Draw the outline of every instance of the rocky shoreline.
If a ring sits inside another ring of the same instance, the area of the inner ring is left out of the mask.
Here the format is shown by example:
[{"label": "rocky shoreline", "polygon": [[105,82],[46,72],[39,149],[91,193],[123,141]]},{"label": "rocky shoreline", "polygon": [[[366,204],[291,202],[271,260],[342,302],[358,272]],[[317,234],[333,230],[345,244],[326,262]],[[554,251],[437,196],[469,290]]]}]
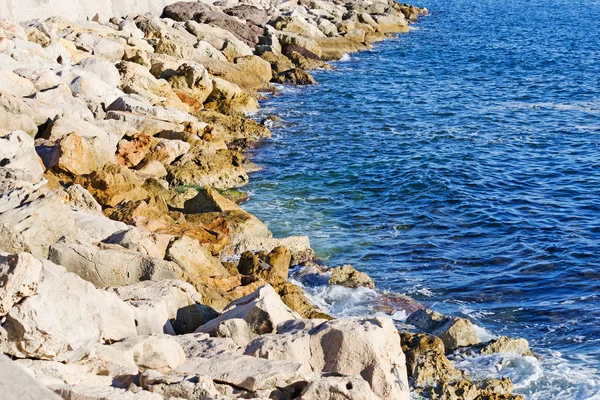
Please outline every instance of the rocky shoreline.
[{"label": "rocky shoreline", "polygon": [[266,225],[237,205],[244,195],[235,190],[248,182],[248,173],[257,169],[242,153],[271,134],[267,126],[246,116],[257,110],[262,93],[278,91],[271,83],[302,85],[315,83],[309,71],[398,33],[403,33],[427,10],[386,0],[367,2],[322,1],[298,2],[222,0],[214,3],[182,2],[167,5],[161,15],[140,14],[75,22],[56,17],[19,23],[0,20],[0,350],[0,390],[16,399],[215,399],[242,398],[287,399],[408,399],[411,391],[426,398],[465,399],[515,399],[509,379],[471,380],[446,357],[450,353],[530,352],[526,340],[503,338],[482,344],[471,322],[434,313],[405,298],[411,312],[405,325],[397,327],[389,317],[333,318],[311,303],[300,288],[287,280],[290,267],[311,265],[330,275],[330,285],[375,287],[372,279],[348,266],[326,270],[317,260],[307,237],[274,238]]}]

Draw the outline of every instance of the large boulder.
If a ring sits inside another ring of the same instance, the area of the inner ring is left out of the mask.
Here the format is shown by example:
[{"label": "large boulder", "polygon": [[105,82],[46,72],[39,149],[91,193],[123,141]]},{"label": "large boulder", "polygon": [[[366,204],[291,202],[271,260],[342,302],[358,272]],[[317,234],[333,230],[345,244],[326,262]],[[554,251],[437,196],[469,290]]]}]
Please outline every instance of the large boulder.
[{"label": "large boulder", "polygon": [[255,275],[272,284],[280,284],[286,281],[288,277],[288,273],[291,262],[291,254],[289,250],[283,246],[277,246],[269,254],[261,253],[255,254],[249,251],[242,253],[237,268],[240,273],[244,275]]},{"label": "large boulder", "polygon": [[236,210],[241,209],[238,205],[223,196],[214,189],[206,185],[201,188],[198,188],[198,194],[184,203],[184,209],[186,213],[195,213],[220,212]]},{"label": "large boulder", "polygon": [[41,261],[26,253],[14,254],[0,253],[0,280],[9,283],[6,287],[6,299],[2,305],[5,311],[10,308],[2,327],[8,340],[4,352],[18,358],[24,357],[62,361],[77,361],[89,354],[95,345],[103,341],[118,340],[135,335],[135,325],[132,310],[114,294],[98,290],[74,274],[69,273],[62,267],[45,260]]},{"label": "large boulder", "polygon": [[0,72],[0,91],[19,97],[29,96],[35,92],[35,87],[33,83],[27,79],[21,77],[10,70],[2,69]]},{"label": "large boulder", "polygon": [[450,382],[462,379],[463,375],[461,371],[455,368],[451,361],[445,355],[445,347],[443,342],[438,337],[425,334],[416,334],[404,332],[400,334],[403,348],[407,361],[407,371],[409,380],[412,386],[416,388],[425,388],[431,386],[444,385]]},{"label": "large boulder", "polygon": [[156,106],[173,107],[184,111],[188,111],[188,107],[184,104],[166,81],[157,79],[152,75],[148,69],[138,64],[126,61],[122,61],[117,66],[121,75],[121,88],[125,93],[132,94],[136,94],[149,100],[151,104]]},{"label": "large boulder", "polygon": [[80,385],[74,385],[56,384],[51,387],[54,392],[58,394],[60,398],[72,400],[163,400],[162,396],[156,393],[151,393],[147,391],[140,391],[136,393],[125,389],[108,386],[104,387],[98,387],[79,384]]},{"label": "large boulder", "polygon": [[56,168],[73,175],[85,175],[102,168],[108,163],[114,161],[114,153],[107,148],[105,142],[97,137],[81,137],[76,133],[72,133],[59,140],[57,144],[50,149],[49,153],[44,158],[46,168],[50,169]]},{"label": "large boulder", "polygon": [[98,287],[115,286],[120,286],[137,283],[143,280],[182,279],[184,275],[181,269],[175,264],[168,261],[153,258],[115,246],[113,247],[99,246],[77,243],[59,242],[50,246],[49,259],[63,266],[69,271],[74,273]]},{"label": "large boulder", "polygon": [[153,161],[157,161],[166,166],[171,164],[182,155],[187,153],[191,146],[189,143],[179,140],[161,138],[158,142],[149,152],[141,164],[144,166]]},{"label": "large boulder", "polygon": [[448,353],[460,347],[468,346],[480,343],[481,341],[472,323],[464,318],[449,317],[433,311],[425,309],[421,309],[409,315],[406,321],[409,324],[413,325],[422,330],[438,337],[443,341]]},{"label": "large boulder", "polygon": [[177,318],[180,310],[201,303],[202,297],[190,284],[177,280],[160,280],[158,281],[145,281],[130,285],[112,288],[111,291],[117,294],[119,298],[133,306],[135,315],[137,331],[139,335],[174,333],[170,320]]},{"label": "large boulder", "polygon": [[228,15],[219,9],[206,3],[196,2],[177,2],[166,7],[163,11],[163,17],[167,17],[182,22],[193,20],[200,23],[212,24],[222,28],[231,32],[239,39],[243,41],[250,46],[254,46],[258,41],[258,34],[247,25],[241,22],[235,18]]},{"label": "large boulder", "polygon": [[[130,124],[138,131],[153,135],[164,130],[177,130],[181,128],[177,125],[187,122],[194,122],[198,121],[184,110],[174,108],[163,102],[159,98],[158,105],[153,96],[144,97],[144,92],[136,94],[131,94],[119,97],[107,107],[107,118],[116,120],[120,120]],[[175,106],[181,105],[175,101]],[[168,86],[166,81],[162,82]]]},{"label": "large boulder", "polygon": [[350,400],[377,400],[381,399],[373,391],[367,382],[360,376],[324,376],[309,382],[302,392],[300,397],[304,400],[335,400],[339,399]]},{"label": "large boulder", "polygon": [[226,114],[231,113],[245,113],[258,111],[258,102],[256,98],[243,90],[236,84],[220,78],[215,78],[213,81],[213,89],[212,91],[206,100],[205,107],[210,109],[214,109]]},{"label": "large boulder", "polygon": [[79,238],[85,239],[77,229],[69,207],[64,204],[59,197],[50,193],[36,197],[36,193],[26,191],[24,203],[6,211],[0,214],[0,221],[11,225],[13,229],[22,239],[36,257],[41,258],[47,258],[49,247],[63,237],[72,239]]},{"label": "large boulder", "polygon": [[299,318],[299,315],[287,307],[281,300],[277,294],[270,285],[266,285],[252,293],[231,303],[220,316],[199,327],[196,331],[215,335],[218,330],[221,323],[227,320],[236,319],[242,319],[247,322],[253,332],[258,334],[271,333],[275,331],[277,325],[288,320]]},{"label": "large boulder", "polygon": [[279,335],[268,335],[258,338],[247,346],[246,352],[260,357],[286,359],[295,355],[295,361],[310,365],[313,371],[324,373],[335,373],[352,376],[359,375],[367,381],[377,396],[388,399],[409,399],[409,391],[405,358],[397,331],[391,319],[385,318],[357,318],[328,321],[318,320],[304,320],[290,321],[279,326],[278,331]]},{"label": "large boulder", "polygon": [[17,130],[9,133],[0,131],[0,158],[3,168],[9,169],[15,178],[33,183],[39,182],[44,172],[44,168],[40,158],[36,153],[33,138],[25,132]]},{"label": "large boulder", "polygon": [[5,130],[10,131],[24,131],[29,135],[33,137],[38,133],[38,128],[32,118],[27,115],[18,114],[14,114],[6,111],[0,108],[0,127]]},{"label": "large boulder", "polygon": [[279,239],[268,237],[248,237],[241,241],[237,246],[237,252],[242,253],[248,250],[255,251],[262,251],[267,253],[279,246],[285,246],[291,253],[291,266],[293,266],[314,260],[316,256],[310,245],[310,241],[308,236],[293,236],[285,238]]},{"label": "large boulder", "polygon": [[59,400],[62,398],[44,386],[34,379],[28,374],[26,369],[24,369],[5,355],[0,355],[0,392],[14,399],[25,400]]},{"label": "large boulder", "polygon": [[200,146],[195,146],[188,153],[183,155],[179,160],[167,167],[168,174],[167,179],[172,185],[187,185],[202,186],[207,185],[221,189],[225,189],[245,185],[248,181],[248,176],[244,164],[245,159],[239,152],[226,149],[214,151],[206,151]]},{"label": "large boulder", "polygon": [[104,240],[105,243],[110,244],[117,244],[127,249],[155,258],[164,259],[167,248],[173,238],[173,236],[165,234],[159,234],[150,232],[141,228],[128,228],[128,229],[116,232]]},{"label": "large boulder", "polygon": [[186,236],[182,236],[171,243],[166,253],[166,259],[175,263],[184,271],[187,273],[192,281],[201,276],[225,276],[229,275],[228,271],[222,265],[217,258],[213,256],[208,250],[201,246],[198,240]]},{"label": "large boulder", "polygon": [[246,21],[251,24],[259,26],[263,26],[269,21],[270,17],[266,10],[262,9],[252,5],[246,4],[241,4],[234,7],[230,8],[225,11],[227,14],[238,18]]},{"label": "large boulder", "polygon": [[188,105],[193,106],[197,109],[201,109],[203,104],[212,91],[213,85],[207,70],[203,65],[195,63],[186,63],[179,66],[173,73],[168,76],[167,80],[178,96]]},{"label": "large boulder", "polygon": [[275,360],[267,360],[253,357],[236,355],[219,355],[209,359],[203,358],[190,358],[176,369],[182,373],[196,373],[200,372],[204,375],[211,377],[214,381],[224,382],[251,391],[274,389],[280,387],[285,387],[295,382],[306,379],[310,374],[310,369],[304,365],[287,361]]},{"label": "large boulder", "polygon": [[171,374],[163,375],[155,371],[150,370],[144,372],[140,378],[141,385],[144,389],[160,395],[167,399],[197,399],[220,398],[221,393],[217,389],[215,384],[211,378],[203,375],[189,374]]},{"label": "large boulder", "polygon": [[98,57],[89,57],[80,61],[78,65],[85,70],[93,73],[110,86],[115,88],[119,85],[120,81],[120,77],[119,72],[113,63],[110,62],[105,59]]},{"label": "large boulder", "polygon": [[142,188],[143,181],[130,170],[122,166],[107,164],[102,170],[98,170],[88,175],[76,178],[76,183],[79,184],[92,194],[101,205],[114,207],[123,201],[129,201],[146,200],[151,196],[146,190]]},{"label": "large boulder", "polygon": [[31,97],[36,102],[29,102],[35,107],[43,107],[52,109],[54,116],[65,116],[90,121],[94,120],[94,114],[88,109],[87,104],[84,99],[74,97],[71,88],[65,84],[59,84],[59,85],[36,93]]},{"label": "large boulder", "polygon": [[83,33],[78,35],[74,42],[78,48],[88,52],[93,55],[106,59],[112,62],[118,62],[123,58],[124,52],[124,46],[118,42],[107,39],[99,35],[89,32],[91,33]]},{"label": "large boulder", "polygon": [[51,106],[45,106],[31,99],[25,99],[0,91],[0,108],[9,114],[16,115],[21,115],[29,117],[37,126],[42,125],[53,119],[61,111]]},{"label": "large boulder", "polygon": [[406,372],[406,361],[401,347],[400,338],[391,319],[385,318],[366,318],[357,320],[350,319],[329,321],[324,323],[311,333],[311,365],[314,370],[326,372],[336,372],[348,375],[360,375],[368,382],[375,393],[382,398],[401,399],[409,399],[408,379]]},{"label": "large boulder", "polygon": [[514,353],[526,356],[533,356],[533,354],[529,347],[529,344],[527,340],[523,338],[511,338],[506,336],[502,336],[481,345],[480,353],[486,355],[497,353]]}]

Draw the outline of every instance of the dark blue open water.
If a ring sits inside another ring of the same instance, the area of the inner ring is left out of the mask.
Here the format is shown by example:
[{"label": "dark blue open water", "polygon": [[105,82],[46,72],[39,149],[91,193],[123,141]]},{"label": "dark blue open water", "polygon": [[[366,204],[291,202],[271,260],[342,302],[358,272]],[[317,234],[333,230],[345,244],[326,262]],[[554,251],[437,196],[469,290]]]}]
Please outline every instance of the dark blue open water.
[{"label": "dark blue open water", "polygon": [[[527,398],[600,399],[600,1],[527,0],[425,0],[420,4],[429,8],[432,16],[422,19],[414,31],[337,64],[337,71],[316,71],[317,87],[284,89],[283,95],[267,101],[264,112],[280,114],[287,122],[254,154],[253,160],[265,169],[252,177],[249,189],[254,197],[244,207],[266,222],[276,235],[308,234],[316,251],[330,265],[349,263],[373,276],[379,288],[408,294],[438,311],[467,316],[489,333],[525,336],[543,360],[484,358],[465,360],[461,365],[474,371],[510,375]],[[345,300],[338,312],[354,304]]]}]

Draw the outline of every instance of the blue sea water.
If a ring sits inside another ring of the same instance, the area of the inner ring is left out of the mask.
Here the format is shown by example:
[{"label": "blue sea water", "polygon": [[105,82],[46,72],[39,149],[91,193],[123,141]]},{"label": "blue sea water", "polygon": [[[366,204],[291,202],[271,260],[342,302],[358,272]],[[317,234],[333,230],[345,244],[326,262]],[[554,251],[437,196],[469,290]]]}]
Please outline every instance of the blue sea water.
[{"label": "blue sea water", "polygon": [[[452,0],[422,0],[432,14],[415,25],[413,31],[335,64],[336,70],[314,72],[319,86],[283,89],[282,94],[263,103],[263,114],[279,114],[285,121],[252,155],[253,161],[265,169],[251,176],[251,200],[243,206],[264,221],[277,236],[309,234],[313,247],[329,266],[349,263],[373,276],[379,289],[409,295],[437,311],[470,318],[488,334],[526,337],[541,359],[501,356],[457,359],[458,364],[476,374],[511,375],[519,392],[532,399],[600,399],[600,1]],[[349,296],[329,288],[307,286],[307,290],[331,312],[342,314],[369,313],[364,307],[375,294],[361,290]]]}]

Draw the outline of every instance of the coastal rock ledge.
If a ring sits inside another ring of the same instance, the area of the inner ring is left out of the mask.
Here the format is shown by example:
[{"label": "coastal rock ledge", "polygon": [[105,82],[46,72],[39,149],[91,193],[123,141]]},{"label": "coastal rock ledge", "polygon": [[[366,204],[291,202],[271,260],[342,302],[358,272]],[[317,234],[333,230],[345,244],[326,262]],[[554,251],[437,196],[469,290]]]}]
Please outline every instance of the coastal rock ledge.
[{"label": "coastal rock ledge", "polygon": [[[308,70],[329,67],[327,61],[367,48],[393,34],[409,32],[409,23],[428,11],[389,0],[286,2],[267,0],[203,2],[175,2],[168,0],[113,1],[7,0],[0,7],[0,105],[0,351],[0,392],[3,399],[135,400],[186,399],[409,399],[411,388],[430,398],[512,398],[509,380],[473,382],[445,357],[449,349],[484,352],[529,351],[526,342],[503,338],[488,344],[473,339],[470,323],[423,311],[412,318],[420,329],[440,337],[400,332],[390,317],[334,318],[311,303],[301,288],[288,280],[290,267],[320,265],[307,237],[274,238],[266,225],[237,205],[245,195],[237,190],[257,167],[245,158],[244,151],[271,134],[267,126],[247,117],[258,108],[264,92],[277,93],[277,84],[315,84]],[[344,266],[330,283],[372,291],[374,281],[360,272]]]}]

